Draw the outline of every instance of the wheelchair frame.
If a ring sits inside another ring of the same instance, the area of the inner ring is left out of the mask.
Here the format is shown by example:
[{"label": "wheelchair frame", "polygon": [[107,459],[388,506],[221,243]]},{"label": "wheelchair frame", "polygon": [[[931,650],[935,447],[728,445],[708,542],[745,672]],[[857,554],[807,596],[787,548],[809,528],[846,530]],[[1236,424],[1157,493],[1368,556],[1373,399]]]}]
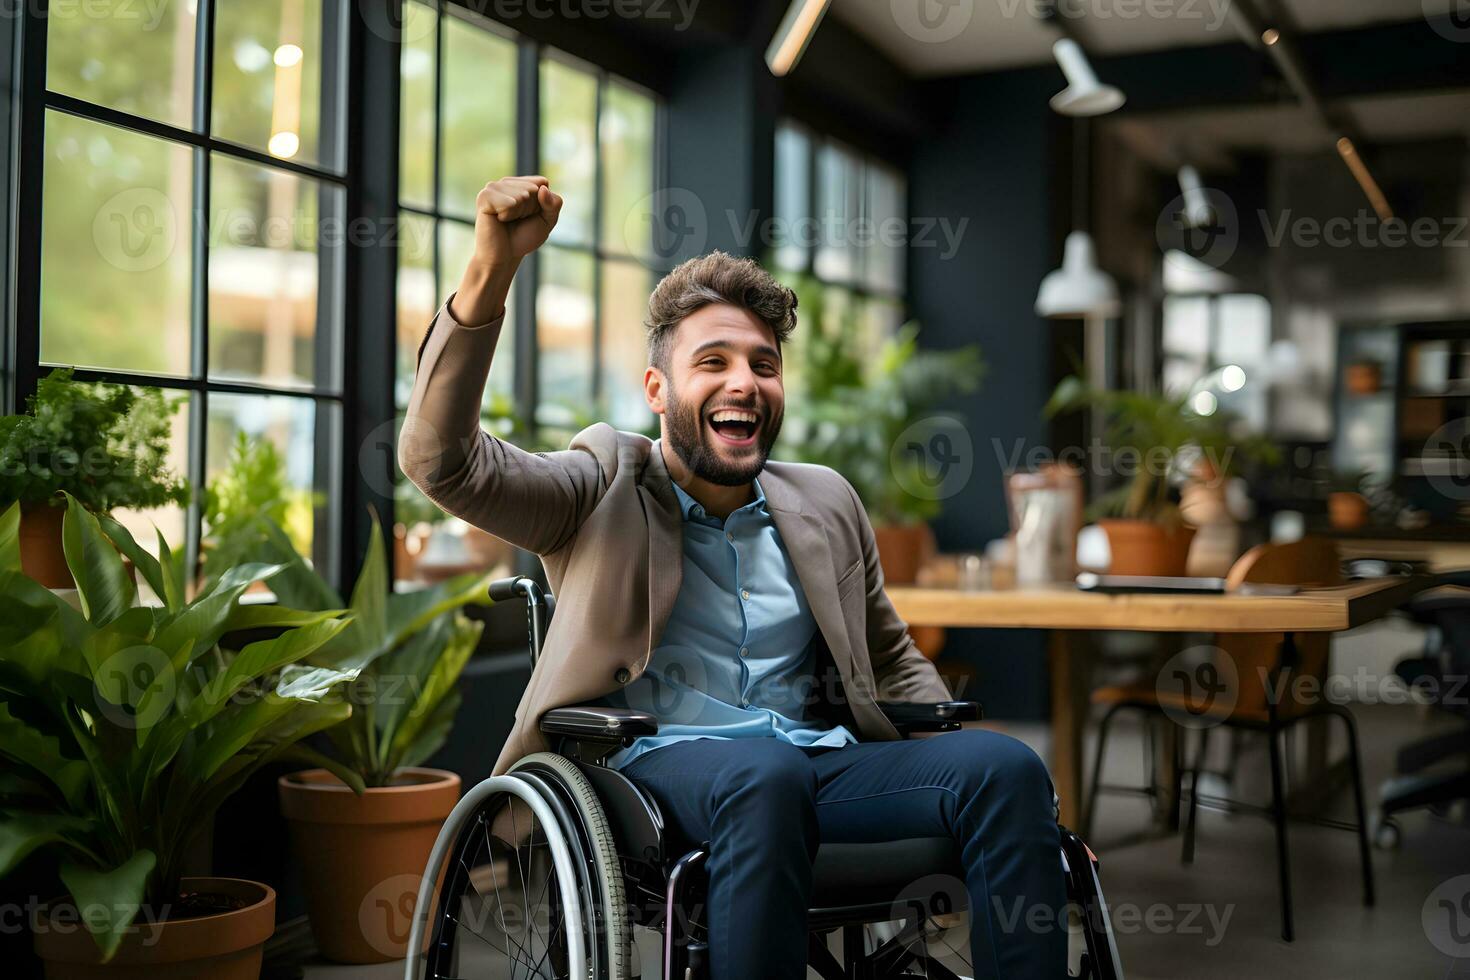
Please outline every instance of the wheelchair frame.
[{"label": "wheelchair frame", "polygon": [[[676,857],[665,848],[664,821],[655,800],[603,761],[619,747],[658,730],[656,717],[627,709],[581,706],[552,709],[540,721],[554,753],[574,765],[591,789],[605,817],[623,879],[621,892],[630,927],[644,927],[661,933],[661,980],[700,980],[709,976],[705,926],[691,912],[703,895],[708,842]],[[407,959],[404,980],[420,980],[420,963],[434,963],[459,923],[441,904],[458,898],[458,868],[441,871],[448,857],[485,817],[487,802],[502,794],[523,802],[545,827],[557,827],[563,836],[546,835],[567,920],[580,926],[567,929],[566,976],[591,980],[626,980],[612,975],[598,943],[607,940],[588,853],[594,843],[563,772],[532,755],[505,774],[486,779],[470,789],[454,809],[437,838],[420,885],[408,949],[428,951]],[[961,980],[921,943],[932,914],[919,907],[900,921],[891,900],[809,909],[808,966],[826,980],[899,980],[913,963],[938,980]],[[1099,879],[1097,858],[1079,837],[1059,824],[1062,868],[1067,882],[1070,938],[1069,976],[1122,980],[1121,963]],[[915,731],[938,732],[960,729],[962,721],[979,720],[982,711],[976,702],[951,701],[932,704],[884,704],[882,708],[904,737]],[[530,577],[500,579],[490,585],[489,597],[498,602],[521,596],[526,600],[532,667],[538,661],[555,599]],[[902,921],[896,933],[867,950],[867,925]],[[843,963],[830,951],[828,936],[842,930]]]}]

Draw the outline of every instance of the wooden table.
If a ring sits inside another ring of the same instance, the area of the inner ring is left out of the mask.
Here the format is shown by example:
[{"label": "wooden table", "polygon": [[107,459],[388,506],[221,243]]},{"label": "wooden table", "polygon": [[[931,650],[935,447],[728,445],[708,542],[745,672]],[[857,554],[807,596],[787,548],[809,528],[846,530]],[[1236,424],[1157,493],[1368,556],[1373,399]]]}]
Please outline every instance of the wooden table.
[{"label": "wooden table", "polygon": [[1379,619],[1430,584],[1428,577],[1415,576],[1354,581],[1344,586],[1307,590],[1291,595],[1213,594],[1108,594],[1085,592],[1069,586],[1007,590],[962,591],[957,589],[893,586],[886,590],[899,615],[911,626],[1042,629],[1052,631],[1049,653],[1052,718],[1052,773],[1061,801],[1063,823],[1077,827],[1081,813],[1083,780],[1082,749],[1091,689],[1087,657],[1075,634],[1084,631],[1108,630],[1235,633],[1338,632]]}]

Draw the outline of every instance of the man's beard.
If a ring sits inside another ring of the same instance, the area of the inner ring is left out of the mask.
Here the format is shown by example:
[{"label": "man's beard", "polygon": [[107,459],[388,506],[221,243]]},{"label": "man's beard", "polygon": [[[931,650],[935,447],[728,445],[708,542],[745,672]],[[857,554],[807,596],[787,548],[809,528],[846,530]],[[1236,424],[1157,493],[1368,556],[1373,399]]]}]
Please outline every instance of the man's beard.
[{"label": "man's beard", "polygon": [[736,408],[755,412],[760,419],[754,454],[743,460],[737,461],[727,459],[712,440],[718,438],[704,425],[704,412],[680,399],[670,382],[667,387],[665,420],[670,444],[694,476],[716,485],[739,486],[750,483],[763,469],[782,425],[782,413],[773,414],[758,407],[755,401],[742,404],[721,403],[720,408]]}]

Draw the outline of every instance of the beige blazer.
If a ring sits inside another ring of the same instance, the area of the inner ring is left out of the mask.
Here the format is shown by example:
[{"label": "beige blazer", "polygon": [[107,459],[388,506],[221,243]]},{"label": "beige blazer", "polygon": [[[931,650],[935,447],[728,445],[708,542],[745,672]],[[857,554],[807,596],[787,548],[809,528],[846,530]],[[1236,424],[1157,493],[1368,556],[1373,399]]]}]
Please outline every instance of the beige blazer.
[{"label": "beige blazer", "polygon": [[[565,452],[529,453],[483,431],[479,424],[481,401],[501,321],[475,327],[457,324],[444,304],[436,315],[420,351],[416,379],[397,446],[402,472],[443,510],[541,557],[557,605],[540,659],[521,698],[513,730],[493,769],[502,774],[522,756],[548,747],[537,726],[544,711],[594,700],[638,678],[648,665],[681,588],[682,516],[658,442],[599,423],[579,432]],[[932,664],[919,652],[886,596],[874,536],[861,502],[847,480],[828,467],[770,461],[759,478],[771,513],[794,566],[841,685],[818,685],[835,716],[866,741],[898,738],[876,701],[943,701],[952,696]]]}]

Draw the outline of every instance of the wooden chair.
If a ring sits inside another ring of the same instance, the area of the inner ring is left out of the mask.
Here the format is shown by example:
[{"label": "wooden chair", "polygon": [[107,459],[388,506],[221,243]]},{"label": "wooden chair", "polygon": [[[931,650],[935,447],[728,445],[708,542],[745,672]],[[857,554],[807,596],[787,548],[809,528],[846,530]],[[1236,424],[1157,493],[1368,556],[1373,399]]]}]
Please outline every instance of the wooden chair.
[{"label": "wooden chair", "polygon": [[[1108,729],[1117,712],[1129,710],[1176,725],[1172,801],[1182,800],[1184,740],[1189,729],[1200,732],[1192,766],[1181,858],[1186,865],[1193,860],[1200,796],[1198,785],[1211,730],[1216,727],[1266,735],[1271,769],[1271,806],[1252,806],[1231,800],[1210,800],[1232,810],[1269,814],[1275,825],[1283,939],[1292,941],[1294,933],[1287,827],[1288,812],[1281,736],[1302,722],[1335,717],[1344,724],[1357,818],[1356,824],[1314,817],[1313,822],[1358,833],[1364,906],[1374,903],[1374,886],[1366,823],[1363,780],[1355,721],[1349,709],[1322,696],[1329,669],[1330,635],[1325,633],[1217,635],[1214,645],[1214,677],[1233,677],[1233,692],[1221,697],[1218,685],[1208,699],[1186,682],[1177,692],[1169,683],[1138,683],[1102,688],[1093,693],[1092,703],[1107,706],[1100,728],[1083,834],[1090,833],[1099,791],[1106,788],[1101,781]],[[1343,581],[1335,543],[1308,537],[1295,543],[1258,545],[1236,561],[1226,580],[1231,591],[1252,585],[1289,585],[1304,588],[1338,585]],[[1153,786],[1140,791],[1158,797],[1160,790]]]}]

